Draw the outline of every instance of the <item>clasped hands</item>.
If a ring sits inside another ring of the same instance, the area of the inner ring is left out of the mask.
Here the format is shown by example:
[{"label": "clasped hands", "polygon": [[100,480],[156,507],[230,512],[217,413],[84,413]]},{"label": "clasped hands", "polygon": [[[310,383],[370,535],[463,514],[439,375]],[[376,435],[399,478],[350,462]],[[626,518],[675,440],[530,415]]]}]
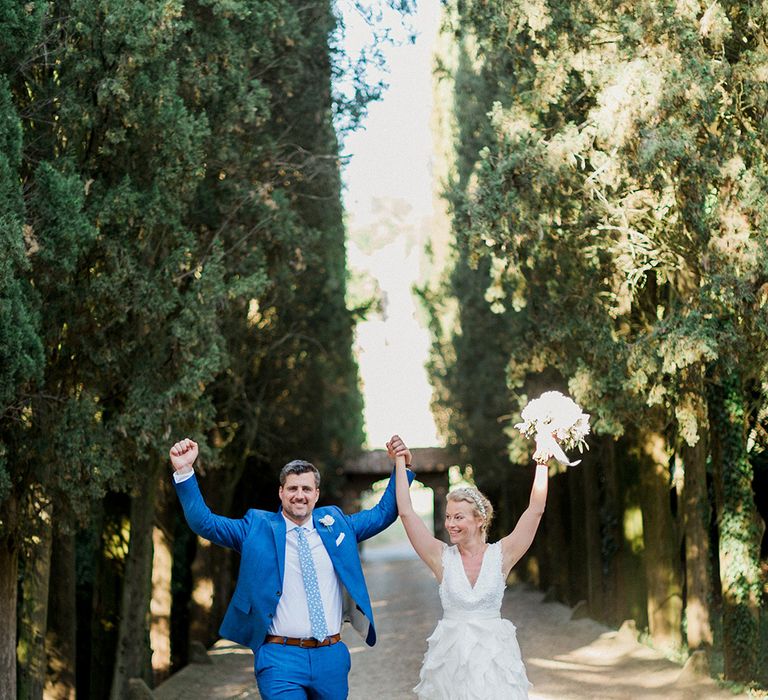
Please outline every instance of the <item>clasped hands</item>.
[{"label": "clasped hands", "polygon": [[404,457],[406,465],[410,466],[412,462],[412,456],[410,451],[400,437],[395,433],[386,444],[388,455],[393,461],[398,457]]}]

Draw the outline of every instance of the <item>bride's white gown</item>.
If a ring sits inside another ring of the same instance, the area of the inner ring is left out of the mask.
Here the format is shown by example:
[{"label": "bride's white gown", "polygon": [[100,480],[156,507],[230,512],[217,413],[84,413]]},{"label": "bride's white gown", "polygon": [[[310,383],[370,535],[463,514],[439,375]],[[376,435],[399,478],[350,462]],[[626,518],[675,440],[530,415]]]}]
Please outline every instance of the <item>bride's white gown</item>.
[{"label": "bride's white gown", "polygon": [[506,583],[502,571],[502,557],[501,544],[497,542],[487,547],[475,586],[471,586],[464,569],[457,546],[444,547],[442,558],[443,576],[439,589],[443,610],[443,617],[428,640],[428,647],[420,674],[420,681],[413,691],[423,700],[527,700],[530,685],[524,667],[514,625],[499,615]]}]

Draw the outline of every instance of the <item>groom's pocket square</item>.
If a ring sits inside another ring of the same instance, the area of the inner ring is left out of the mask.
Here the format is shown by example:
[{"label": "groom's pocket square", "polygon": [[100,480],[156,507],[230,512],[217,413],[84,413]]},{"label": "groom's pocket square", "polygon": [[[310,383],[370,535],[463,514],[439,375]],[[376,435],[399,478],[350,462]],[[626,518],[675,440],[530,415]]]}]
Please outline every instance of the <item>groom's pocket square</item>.
[{"label": "groom's pocket square", "polygon": [[340,533],[335,542],[336,546],[339,546],[344,539],[345,537],[345,533],[343,532],[341,533]]}]

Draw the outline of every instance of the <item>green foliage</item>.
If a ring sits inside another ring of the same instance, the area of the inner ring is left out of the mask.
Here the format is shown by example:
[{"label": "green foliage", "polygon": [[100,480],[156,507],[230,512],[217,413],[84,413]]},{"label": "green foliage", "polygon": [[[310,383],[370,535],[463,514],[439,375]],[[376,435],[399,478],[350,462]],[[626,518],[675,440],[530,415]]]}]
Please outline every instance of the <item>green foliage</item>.
[{"label": "green foliage", "polygon": [[[0,426],[11,424],[23,428],[27,424],[26,395],[29,383],[42,375],[43,349],[39,334],[39,321],[35,292],[25,277],[28,267],[23,232],[24,208],[19,180],[19,168],[21,160],[21,124],[12,103],[7,81],[0,75],[0,248],[4,251],[0,261]],[[13,476],[8,472],[6,439],[0,434],[0,501],[8,496]]]},{"label": "green foliage", "polygon": [[[460,47],[453,67],[456,176],[446,189],[453,215],[454,255],[451,278],[433,299],[437,339],[433,364],[438,400],[447,416],[444,429],[450,440],[467,445],[480,485],[486,468],[492,491],[505,466],[480,457],[479,435],[493,445],[527,400],[546,388],[564,388],[592,415],[594,433],[616,437],[646,428],[667,436],[670,451],[680,444],[695,445],[711,428],[701,377],[713,377],[716,367],[732,366],[739,374],[741,409],[747,422],[766,406],[768,230],[764,214],[768,152],[763,114],[768,98],[765,86],[765,8],[749,3],[579,2],[458,0],[452,7],[449,27]],[[757,554],[746,520],[755,515],[753,505],[742,506],[750,491],[749,449],[762,449],[763,436],[748,444],[746,428],[734,436],[739,454],[728,462],[740,494],[744,519],[721,523],[743,546],[743,564],[754,574]],[[525,462],[530,448],[507,427],[507,455],[512,462]],[[733,586],[750,593],[752,615],[757,602],[752,577]],[[479,396],[489,416],[470,409]]]},{"label": "green foliage", "polygon": [[[12,504],[32,490],[54,503],[54,518],[63,532],[85,525],[101,528],[101,502],[125,504],[114,491],[137,494],[154,475],[166,477],[167,449],[173,440],[189,434],[202,442],[205,463],[221,468],[233,493],[239,482],[259,483],[244,465],[274,474],[286,457],[310,456],[332,475],[345,454],[362,443],[361,401],[352,349],[353,316],[345,307],[346,273],[335,118],[354,124],[377,89],[366,90],[363,70],[353,96],[334,95],[331,80],[346,59],[332,43],[338,27],[330,2],[308,5],[290,0],[211,2],[70,0],[62,4],[0,2],[0,243],[4,253],[0,260],[0,518],[6,535],[23,524],[7,520]],[[144,505],[150,515],[156,504],[148,497]]]},{"label": "green foliage", "polygon": [[29,47],[33,46],[42,27],[42,20],[47,10],[46,3],[41,0],[32,0],[22,3],[11,0],[3,0],[0,4],[0,34],[3,38],[0,48],[0,74],[12,73],[20,66],[20,57],[25,57]]},{"label": "green foliage", "polygon": [[[477,40],[476,81],[485,86],[490,75],[500,76],[488,101],[487,126],[494,134],[478,152],[473,183],[466,202],[472,226],[463,230],[473,256],[491,258],[495,272],[487,286],[492,309],[510,318],[511,333],[536,329],[521,353],[510,360],[510,379],[516,384],[539,366],[556,366],[566,377],[590,376],[572,382],[571,389],[598,415],[597,430],[621,431],[621,421],[633,420],[643,406],[661,404],[672,412],[685,390],[687,368],[712,362],[721,351],[737,350],[730,318],[744,318],[757,299],[732,296],[724,309],[722,288],[751,286],[754,293],[765,265],[765,230],[750,201],[736,194],[754,187],[765,153],[759,138],[741,139],[733,123],[741,114],[736,102],[724,102],[718,88],[732,69],[749,85],[754,78],[739,65],[753,59],[755,49],[743,51],[728,68],[696,30],[697,16],[671,10],[609,6],[602,3],[551,5],[531,2],[501,6],[462,3],[466,35]],[[754,350],[762,351],[750,329],[750,351],[738,355],[751,362]]]},{"label": "green foliage", "polygon": [[719,430],[723,496],[723,508],[719,526],[722,553],[721,576],[723,586],[724,628],[726,647],[726,670],[728,677],[740,680],[752,680],[760,677],[761,662],[760,613],[763,591],[760,564],[754,550],[759,549],[760,534],[751,505],[754,500],[752,489],[753,470],[747,452],[744,434],[747,428],[743,390],[736,370],[726,370],[711,391],[711,407],[713,423]]},{"label": "green foliage", "polygon": [[[741,102],[742,91],[755,89],[757,102],[765,98],[755,82],[763,50],[749,40],[723,63],[713,38],[732,31],[729,18],[648,3],[642,5],[461,2],[455,29],[464,51],[456,69],[458,179],[450,191],[456,220],[457,258],[451,292],[468,308],[473,302],[464,296],[469,280],[480,279],[488,309],[501,317],[492,347],[509,348],[506,391],[513,395],[546,366],[568,378],[570,391],[594,413],[596,431],[621,435],[627,422],[642,420],[647,407],[659,406],[679,424],[684,439],[692,445],[698,438],[697,419],[686,409],[689,371],[726,355],[748,365],[750,377],[762,378],[766,348],[759,335],[765,321],[762,285],[766,267],[766,229],[755,203],[764,195],[762,174],[767,156],[758,115]],[[480,316],[473,310],[462,324],[462,336]],[[730,99],[723,98],[726,81],[735,79]],[[526,338],[511,345],[500,338]]]}]

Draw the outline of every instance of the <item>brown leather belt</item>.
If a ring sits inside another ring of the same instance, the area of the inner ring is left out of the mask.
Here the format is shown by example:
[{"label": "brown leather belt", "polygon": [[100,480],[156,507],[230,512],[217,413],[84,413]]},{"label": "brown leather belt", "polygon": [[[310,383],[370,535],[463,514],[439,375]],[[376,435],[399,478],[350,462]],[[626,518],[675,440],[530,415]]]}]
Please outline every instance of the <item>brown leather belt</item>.
[{"label": "brown leather belt", "polygon": [[265,643],[281,644],[291,646],[296,646],[304,648],[313,648],[327,646],[335,644],[341,640],[341,635],[338,633],[319,641],[314,638],[298,638],[270,635],[266,635],[265,639]]}]

